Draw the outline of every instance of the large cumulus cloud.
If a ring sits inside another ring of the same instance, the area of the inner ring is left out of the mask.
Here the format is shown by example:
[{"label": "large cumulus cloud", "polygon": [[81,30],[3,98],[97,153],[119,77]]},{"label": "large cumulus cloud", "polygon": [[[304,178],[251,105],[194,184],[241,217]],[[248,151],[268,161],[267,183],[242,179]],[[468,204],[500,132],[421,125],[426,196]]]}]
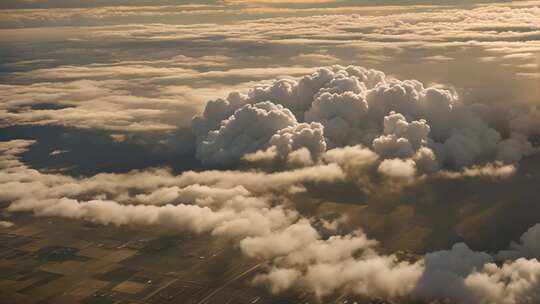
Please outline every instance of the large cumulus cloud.
[{"label": "large cumulus cloud", "polygon": [[[228,165],[239,162],[246,154],[261,152],[275,146],[277,150],[258,155],[269,157],[276,154],[283,158],[293,151],[303,148],[308,149],[315,161],[326,148],[336,148],[360,144],[370,147],[382,158],[412,159],[418,165],[420,173],[433,172],[440,168],[458,169],[491,162],[514,163],[536,151],[529,140],[535,111],[514,113],[508,110],[507,120],[501,123],[511,126],[512,131],[509,135],[495,126],[501,122],[495,122],[483,104],[463,104],[454,91],[436,86],[427,86],[416,80],[400,80],[387,76],[383,72],[352,66],[347,67],[333,66],[319,70],[298,80],[288,79],[277,80],[270,85],[255,87],[246,94],[232,93],[225,99],[209,101],[203,113],[193,119],[193,128],[198,144],[198,156],[204,163],[212,165]],[[284,147],[276,144],[277,138],[282,137],[283,133],[288,133],[289,143]],[[294,138],[304,138],[295,142]]]},{"label": "large cumulus cloud", "polygon": [[317,123],[298,123],[291,111],[281,105],[267,101],[253,104],[247,104],[238,109],[228,118],[220,122],[219,129],[210,131],[197,147],[197,155],[204,163],[212,165],[229,165],[239,161],[247,154],[273,147],[278,155],[286,156],[291,152],[303,148],[308,148],[315,156],[325,151],[326,145],[323,136],[322,126]]}]

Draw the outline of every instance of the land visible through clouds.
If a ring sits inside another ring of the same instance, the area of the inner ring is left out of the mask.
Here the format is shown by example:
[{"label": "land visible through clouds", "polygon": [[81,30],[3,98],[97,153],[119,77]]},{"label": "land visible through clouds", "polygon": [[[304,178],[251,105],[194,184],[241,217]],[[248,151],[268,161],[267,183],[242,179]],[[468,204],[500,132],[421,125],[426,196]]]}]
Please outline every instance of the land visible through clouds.
[{"label": "land visible through clouds", "polygon": [[454,303],[530,304],[540,302],[540,191],[540,1],[398,1],[322,0],[121,1],[9,0],[0,4],[0,302],[11,303]]}]

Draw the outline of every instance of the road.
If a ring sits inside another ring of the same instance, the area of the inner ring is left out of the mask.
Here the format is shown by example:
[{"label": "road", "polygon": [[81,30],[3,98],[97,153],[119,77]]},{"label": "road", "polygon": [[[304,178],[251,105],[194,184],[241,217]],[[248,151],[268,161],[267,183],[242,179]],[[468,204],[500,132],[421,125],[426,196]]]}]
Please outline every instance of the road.
[{"label": "road", "polygon": [[262,262],[257,264],[243,272],[232,278],[206,296],[197,303],[198,304],[205,304],[216,294],[225,288],[230,284],[246,275],[260,267],[264,262]]}]

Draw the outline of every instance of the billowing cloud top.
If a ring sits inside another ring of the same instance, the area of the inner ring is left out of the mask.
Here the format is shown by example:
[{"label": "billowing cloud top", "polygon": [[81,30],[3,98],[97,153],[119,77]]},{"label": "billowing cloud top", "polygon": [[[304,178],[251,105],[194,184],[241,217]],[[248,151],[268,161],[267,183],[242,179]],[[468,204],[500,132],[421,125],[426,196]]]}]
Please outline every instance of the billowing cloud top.
[{"label": "billowing cloud top", "polygon": [[[452,90],[435,87],[425,87],[421,82],[414,80],[403,81],[387,76],[382,72],[353,66],[335,66],[321,69],[298,80],[280,79],[269,85],[255,87],[246,94],[232,93],[226,98],[209,101],[201,115],[194,118],[193,129],[197,139],[197,157],[207,165],[226,166],[237,164],[248,155],[256,153],[269,159],[286,159],[291,152],[306,148],[312,161],[317,161],[326,148],[337,148],[353,145],[363,145],[371,148],[383,159],[411,159],[422,174],[432,172],[440,168],[450,168],[457,169],[492,162],[512,164],[535,151],[528,139],[533,122],[524,118],[532,113],[512,113],[513,119],[500,122],[510,127],[509,134],[505,137],[494,127],[490,125],[496,118],[491,116],[490,109],[481,104],[463,104]],[[516,129],[516,121],[523,123]]]}]

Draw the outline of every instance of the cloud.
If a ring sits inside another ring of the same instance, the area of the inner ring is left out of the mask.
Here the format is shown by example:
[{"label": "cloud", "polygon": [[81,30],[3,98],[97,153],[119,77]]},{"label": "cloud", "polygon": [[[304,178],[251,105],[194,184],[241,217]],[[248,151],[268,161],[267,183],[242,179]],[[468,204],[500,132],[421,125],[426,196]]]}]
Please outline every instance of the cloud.
[{"label": "cloud", "polygon": [[494,163],[490,163],[483,165],[478,165],[470,167],[465,168],[461,171],[440,171],[437,175],[442,177],[451,178],[476,177],[482,177],[503,178],[508,177],[514,175],[516,171],[516,167],[512,165],[504,165],[500,163],[496,162]]},{"label": "cloud", "polygon": [[282,256],[274,260],[274,265],[267,274],[261,274],[254,279],[255,283],[270,285],[270,290],[279,291],[296,286],[314,293],[320,298],[338,291],[365,296],[389,299],[403,298],[411,291],[422,272],[421,264],[411,264],[403,262],[398,262],[395,256],[386,256],[377,254],[372,248],[377,243],[369,239],[360,231],[353,234],[344,236],[333,236],[326,240],[322,240],[314,236],[303,238],[304,246],[300,246],[281,251]]},{"label": "cloud", "polygon": [[[208,233],[214,236],[233,240],[244,255],[264,262],[266,269],[254,278],[253,283],[267,285],[271,292],[278,293],[294,288],[300,288],[322,299],[336,292],[389,300],[417,300],[432,301],[448,299],[463,303],[519,304],[538,297],[540,269],[540,263],[535,259],[540,253],[537,248],[538,226],[533,227],[508,249],[493,255],[472,250],[464,244],[456,244],[451,249],[428,253],[411,261],[402,259],[396,254],[381,254],[378,249],[378,243],[360,230],[324,236],[313,220],[303,214],[287,198],[290,187],[301,187],[304,183],[345,181],[347,172],[361,176],[369,175],[374,168],[396,169],[398,175],[415,166],[412,159],[380,159],[376,153],[362,145],[331,149],[320,154],[321,162],[308,164],[303,168],[271,173],[252,171],[190,171],[175,176],[165,169],[151,169],[120,174],[100,174],[86,178],[44,173],[29,168],[19,160],[19,155],[36,142],[24,140],[0,142],[0,200],[9,203],[8,212],[31,212],[37,216],[53,216],[87,220],[106,225],[123,225],[131,227],[150,226],[160,229],[196,233]],[[497,265],[492,261],[503,259],[505,264]],[[337,233],[334,228],[323,233]]]},{"label": "cloud", "polygon": [[425,269],[413,293],[413,297],[427,300],[436,298],[445,299],[459,303],[488,303],[507,304],[530,303],[538,301],[540,288],[538,281],[540,277],[540,263],[535,259],[520,258],[512,261],[506,261],[501,267],[492,262],[492,257],[484,253],[471,251],[465,244],[457,244],[450,250],[431,253],[426,255],[424,259]]},{"label": "cloud", "polygon": [[510,121],[510,125],[513,130],[522,134],[531,135],[539,135],[540,125],[540,112],[537,108],[533,108],[526,112],[520,111],[516,111]]},{"label": "cloud", "polygon": [[[497,64],[505,68],[501,87],[514,87],[506,78],[517,77],[520,86],[532,81],[539,50],[538,2],[446,6],[357,7],[350,1],[321,4],[316,9],[303,4],[236,3],[213,5],[150,6],[29,10],[5,10],[0,13],[1,25],[42,28],[1,29],[0,36],[14,59],[7,58],[4,84],[0,85],[0,127],[51,126],[109,131],[119,142],[147,132],[168,138],[180,127],[191,125],[198,157],[205,165],[198,171],[174,172],[166,168],[149,168],[118,174],[103,173],[82,178],[35,170],[21,160],[21,154],[34,143],[23,140],[0,142],[0,199],[11,211],[88,220],[103,224],[205,233],[232,240],[244,255],[262,262],[265,268],[254,280],[278,294],[294,287],[322,298],[335,293],[377,298],[395,302],[408,301],[515,304],[538,301],[538,226],[534,226],[515,243],[494,255],[473,250],[463,244],[406,259],[384,247],[397,248],[409,214],[418,224],[410,233],[418,243],[417,228],[429,231],[429,242],[445,244],[438,234],[423,226],[434,215],[433,204],[457,197],[456,203],[441,209],[449,228],[455,207],[458,224],[470,219],[460,217],[475,208],[491,222],[491,196],[486,210],[466,203],[467,196],[449,187],[462,178],[475,195],[486,190],[478,184],[517,175],[508,185],[522,182],[519,171],[536,151],[540,117],[537,109],[508,99],[501,109],[489,101],[499,88],[483,83]],[[342,196],[361,205],[346,224],[341,216],[334,221],[319,218],[318,208],[335,199],[341,204]],[[461,97],[451,88],[414,79],[399,79],[386,73],[404,75],[428,63],[430,69],[414,77],[442,82],[453,76]],[[470,54],[491,61],[482,74],[472,74],[478,66],[459,67]],[[395,194],[387,204],[388,183],[406,180],[412,194]],[[386,71],[353,66],[312,67],[317,65],[348,62],[350,58]],[[475,104],[468,89],[476,90],[480,83],[490,91]],[[402,209],[408,212],[395,227],[386,223],[386,214],[402,216]],[[390,242],[378,245],[356,226],[365,225],[368,232]],[[536,98],[534,90],[522,90],[529,100]],[[514,195],[510,202],[520,201],[527,194]],[[28,56],[27,45],[41,51]],[[420,191],[428,195],[415,197]]]},{"label": "cloud", "polygon": [[354,142],[354,137],[359,136],[353,128],[361,123],[361,118],[367,111],[368,106],[363,95],[356,94],[350,90],[342,94],[332,93],[325,92],[316,97],[311,107],[305,114],[306,121],[316,121],[324,124],[327,137],[332,146],[342,146],[350,142]]},{"label": "cloud", "polygon": [[308,221],[303,220],[296,223],[279,232],[265,236],[255,237],[250,237],[243,239],[240,243],[240,247],[247,256],[254,257],[259,257],[265,259],[282,256],[299,249],[309,244],[320,237],[317,232]]},{"label": "cloud", "polygon": [[519,259],[512,262],[508,262],[499,267],[495,263],[486,264],[482,272],[477,272],[470,275],[465,279],[465,284],[474,296],[474,298],[482,303],[496,303],[507,304],[532,303],[540,300],[539,286],[540,272],[540,263],[536,260]]},{"label": "cloud", "polygon": [[198,203],[202,205],[211,205],[217,201],[226,201],[238,197],[246,197],[250,196],[250,192],[240,185],[229,189],[208,187],[210,186],[194,184],[186,187],[180,188],[176,186],[160,188],[148,194],[138,194],[135,196],[135,200],[140,203],[157,205],[170,204],[180,201],[188,203]]},{"label": "cloud", "polygon": [[287,164],[291,167],[299,167],[308,166],[312,164],[313,164],[313,158],[311,152],[306,148],[301,148],[299,149],[294,151],[287,156]]},{"label": "cloud", "polygon": [[[275,147],[281,157],[289,156],[289,159],[302,157],[303,153],[303,163],[310,163],[306,156],[306,150],[309,154],[309,158],[316,159],[323,153],[326,151],[326,143],[324,139],[324,129],[322,125],[318,123],[301,123],[296,125],[281,129],[270,138],[270,144]],[[294,153],[296,155],[290,155]]]},{"label": "cloud", "polygon": [[265,147],[272,136],[278,131],[287,127],[298,124],[295,117],[289,110],[280,105],[276,105],[269,102],[261,102],[253,105],[247,104],[236,111],[226,120],[222,122],[218,130],[209,132],[206,138],[202,139],[200,144],[197,148],[197,155],[205,164],[222,164],[227,165],[241,159],[245,154],[254,152],[267,147]]},{"label": "cloud", "polygon": [[[530,140],[530,131],[523,131],[534,119],[514,115],[512,119],[501,122],[492,116],[484,104],[463,104],[454,92],[436,86],[426,87],[417,80],[400,80],[386,76],[383,72],[354,66],[344,67],[336,65],[318,70],[297,80],[291,79],[279,79],[268,85],[254,87],[245,94],[233,92],[225,99],[212,100],[208,102],[203,113],[193,119],[193,129],[198,138],[198,158],[210,166],[225,166],[237,163],[243,159],[268,162],[274,159],[286,159],[290,153],[302,148],[308,149],[314,162],[328,149],[357,145],[369,146],[382,159],[401,158],[416,169],[406,171],[413,177],[417,169],[420,174],[436,172],[441,169],[466,171],[465,175],[489,175],[488,168],[477,174],[467,168],[490,167],[495,161],[513,165],[536,151]],[[514,131],[504,138],[500,123],[514,125]],[[494,175],[504,175],[502,171],[491,170]],[[387,162],[383,168],[388,168],[392,162]],[[512,111],[505,107],[508,114]]]},{"label": "cloud", "polygon": [[[30,85],[1,85],[5,93],[1,98],[3,102],[0,108],[1,127],[28,125],[57,125],[85,129],[102,129],[116,131],[141,132],[156,131],[172,131],[182,124],[182,115],[196,112],[197,105],[167,96],[154,97],[140,94],[130,94],[136,89],[129,84],[121,80],[77,80],[53,83],[42,83],[38,82]],[[177,118],[171,119],[172,113],[177,113]]]},{"label": "cloud", "polygon": [[0,221],[0,228],[9,228],[15,225],[14,223],[7,221]]},{"label": "cloud", "polygon": [[279,268],[273,268],[267,273],[258,275],[254,278],[253,283],[257,285],[261,285],[265,284],[269,285],[270,291],[275,294],[285,291],[289,289],[294,285],[301,275],[299,271],[295,269]]},{"label": "cloud", "polygon": [[518,163],[523,157],[528,156],[534,153],[537,148],[535,149],[532,144],[528,140],[526,136],[521,133],[512,133],[509,138],[501,141],[497,145],[497,154],[496,158],[501,161],[505,163]]},{"label": "cloud", "polygon": [[378,171],[385,176],[396,179],[408,179],[412,178],[416,174],[416,170],[414,161],[410,159],[406,160],[396,159],[387,159],[382,161],[378,168]]},{"label": "cloud", "polygon": [[[8,210],[12,212],[30,211],[37,216],[57,216],[76,219],[84,219],[107,225],[145,226],[150,225],[169,230],[185,230],[197,233],[207,233],[232,238],[267,234],[276,229],[289,226],[297,220],[299,213],[279,205],[273,205],[263,196],[254,196],[243,186],[221,188],[215,184],[220,177],[214,177],[213,186],[196,184],[190,181],[197,178],[197,174],[193,173],[178,177],[171,175],[165,171],[132,172],[127,174],[101,174],[88,178],[78,179],[60,175],[41,173],[26,167],[17,159],[17,155],[25,151],[32,141],[11,141],[1,143],[0,148],[3,152],[0,161],[2,168],[0,175],[1,200],[10,203]],[[254,183],[260,190],[261,185],[260,180]],[[295,182],[300,181],[293,176],[289,181]],[[228,173],[227,179],[234,173]]]},{"label": "cloud", "polygon": [[520,238],[520,242],[511,242],[510,249],[501,251],[499,252],[497,257],[502,260],[515,259],[520,257],[531,258],[535,258],[540,259],[540,224],[536,224],[528,229]]},{"label": "cloud", "polygon": [[[201,72],[193,68],[205,69],[218,63],[227,64],[228,57],[212,56],[188,57],[183,54],[165,59],[141,61],[122,61],[111,63],[102,63],[74,65],[64,65],[47,68],[38,68],[25,72],[11,74],[14,79],[18,78],[18,82],[0,85],[4,93],[0,99],[0,127],[6,127],[26,125],[49,125],[85,129],[94,129],[130,133],[147,133],[151,132],[164,134],[189,125],[193,116],[200,111],[205,99],[214,98],[242,86],[242,78],[258,78],[275,77],[283,73],[292,74],[310,72],[312,68],[239,69],[219,70]],[[240,78],[238,82],[208,85],[214,79],[228,79],[232,77]],[[205,86],[201,88],[199,82],[204,82]],[[199,66],[193,67],[196,62]]]},{"label": "cloud", "polygon": [[[8,210],[14,212],[31,211],[37,216],[57,216],[75,219],[84,219],[105,225],[152,226],[168,230],[179,231],[188,231],[194,233],[210,233],[214,235],[232,238],[268,233],[281,225],[288,225],[297,218],[295,213],[279,208],[253,208],[248,204],[244,204],[244,209],[239,212],[228,206],[214,210],[208,207],[183,204],[158,206],[152,205],[125,205],[114,201],[100,200],[79,201],[74,199],[61,198],[44,200],[22,199],[11,204]],[[227,205],[231,202],[223,202]]]},{"label": "cloud", "polygon": [[309,268],[306,277],[306,281],[315,294],[322,296],[340,290],[350,293],[375,298],[394,299],[398,299],[402,298],[410,292],[421,272],[421,268],[416,264],[401,263],[396,261],[395,257],[391,256],[375,256],[370,258],[354,260],[355,259],[346,260],[342,263],[328,264],[317,264]]},{"label": "cloud", "polygon": [[360,145],[354,146],[348,146],[340,148],[331,149],[324,153],[322,157],[324,161],[332,163],[337,163],[341,166],[347,169],[356,170],[360,169],[362,167],[368,166],[374,163],[379,159],[378,155],[371,150],[367,148]]},{"label": "cloud", "polygon": [[427,254],[424,258],[424,271],[417,284],[414,291],[414,296],[418,298],[427,300],[437,298],[456,300],[460,302],[471,303],[472,299],[465,286],[465,278],[475,270],[480,270],[486,263],[490,263],[493,259],[488,254],[480,252],[475,252],[468,248],[467,245],[461,243],[455,245],[449,250],[440,251]]}]

